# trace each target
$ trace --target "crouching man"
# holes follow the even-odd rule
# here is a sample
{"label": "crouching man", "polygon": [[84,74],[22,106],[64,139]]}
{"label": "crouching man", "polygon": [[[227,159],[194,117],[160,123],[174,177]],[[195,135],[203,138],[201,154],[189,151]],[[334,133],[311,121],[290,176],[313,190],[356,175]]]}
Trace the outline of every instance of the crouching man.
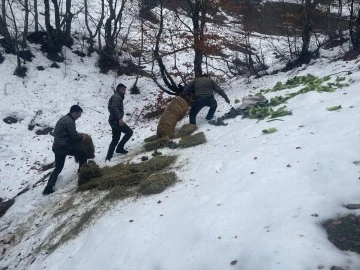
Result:
{"label": "crouching man", "polygon": [[197,78],[191,83],[186,86],[183,93],[185,97],[194,92],[195,94],[195,102],[192,104],[190,112],[189,119],[190,124],[196,125],[196,117],[199,112],[205,107],[209,107],[208,114],[207,112],[206,120],[211,120],[214,116],[217,106],[217,102],[214,97],[214,91],[224,98],[227,103],[230,104],[230,100],[225,93],[222,88],[219,87],[207,74],[203,74],[200,78]]}
{"label": "crouching man", "polygon": [[49,178],[46,186],[43,192],[44,196],[50,194],[54,192],[54,187],[56,183],[58,176],[61,172],[64,166],[65,160],[67,155],[76,156],[79,161],[79,168],[87,162],[87,155],[86,151],[80,148],[75,144],[80,141],[85,140],[88,135],[77,132],[75,122],[79,118],[80,118],[83,111],[81,107],[77,105],[73,105],[70,109],[70,112],[66,115],[60,118],[56,124],[54,131],[54,140],[53,144],[52,149],[55,155],[55,168]]}

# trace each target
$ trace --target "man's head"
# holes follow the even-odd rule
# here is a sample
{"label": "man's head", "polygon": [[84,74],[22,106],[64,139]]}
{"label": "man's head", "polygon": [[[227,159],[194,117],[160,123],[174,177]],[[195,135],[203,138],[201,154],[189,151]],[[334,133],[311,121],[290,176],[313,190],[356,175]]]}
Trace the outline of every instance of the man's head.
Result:
{"label": "man's head", "polygon": [[81,107],[77,105],[73,105],[72,107],[71,105],[70,112],[70,113],[75,120],[78,120],[76,119],[80,118],[81,115],[83,111]]}
{"label": "man's head", "polygon": [[203,77],[209,78],[210,76],[206,73],[204,73],[200,76]]}
{"label": "man's head", "polygon": [[123,84],[121,83],[117,85],[116,90],[116,91],[120,93],[125,94],[126,90],[127,87]]}

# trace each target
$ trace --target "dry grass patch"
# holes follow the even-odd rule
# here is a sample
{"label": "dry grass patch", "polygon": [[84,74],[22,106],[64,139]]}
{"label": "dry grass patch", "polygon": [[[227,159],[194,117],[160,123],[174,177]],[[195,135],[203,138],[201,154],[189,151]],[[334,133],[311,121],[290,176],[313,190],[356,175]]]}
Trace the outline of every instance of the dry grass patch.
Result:
{"label": "dry grass patch", "polygon": [[177,180],[177,175],[173,172],[169,172],[167,173],[158,173],[150,175],[147,179],[141,182],[139,188],[139,192],[145,195],[161,193],[162,192],[169,186],[173,185]]}
{"label": "dry grass patch", "polygon": [[191,147],[202,144],[207,142],[205,135],[203,132],[199,132],[199,133],[192,135],[186,136],[181,139],[179,143],[179,146],[182,148],[186,148]]}
{"label": "dry grass patch", "polygon": [[182,137],[191,135],[193,132],[197,130],[197,126],[192,124],[186,124],[182,126],[179,131],[177,135],[177,137]]}
{"label": "dry grass patch", "polygon": [[169,142],[169,137],[166,136],[166,137],[159,138],[156,140],[151,141],[146,143],[144,146],[146,151],[152,151],[157,149],[162,148],[167,146]]}

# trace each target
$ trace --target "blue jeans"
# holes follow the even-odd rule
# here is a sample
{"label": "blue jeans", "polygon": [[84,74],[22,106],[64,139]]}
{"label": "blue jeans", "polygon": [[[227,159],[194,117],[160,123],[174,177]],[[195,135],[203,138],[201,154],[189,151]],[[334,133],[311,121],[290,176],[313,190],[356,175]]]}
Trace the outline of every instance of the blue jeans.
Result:
{"label": "blue jeans", "polygon": [[206,117],[207,121],[213,118],[217,107],[217,103],[213,95],[211,96],[200,96],[196,97],[195,101],[191,108],[189,117],[190,123],[196,125],[196,117],[202,108],[206,107],[210,107],[208,113]]}

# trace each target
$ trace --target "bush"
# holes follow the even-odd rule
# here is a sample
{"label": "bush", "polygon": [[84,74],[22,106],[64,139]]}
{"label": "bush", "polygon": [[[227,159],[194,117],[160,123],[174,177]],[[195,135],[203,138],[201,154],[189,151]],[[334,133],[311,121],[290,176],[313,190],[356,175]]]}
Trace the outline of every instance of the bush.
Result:
{"label": "bush", "polygon": [[164,92],[160,92],[158,95],[154,104],[145,105],[143,110],[145,113],[143,116],[144,119],[151,120],[160,116],[164,111],[167,105],[172,101],[173,97],[170,97],[164,98]]}
{"label": "bush", "polygon": [[14,74],[15,75],[19,77],[24,78],[26,76],[27,68],[24,66],[20,66],[19,68],[19,66],[15,69]]}

